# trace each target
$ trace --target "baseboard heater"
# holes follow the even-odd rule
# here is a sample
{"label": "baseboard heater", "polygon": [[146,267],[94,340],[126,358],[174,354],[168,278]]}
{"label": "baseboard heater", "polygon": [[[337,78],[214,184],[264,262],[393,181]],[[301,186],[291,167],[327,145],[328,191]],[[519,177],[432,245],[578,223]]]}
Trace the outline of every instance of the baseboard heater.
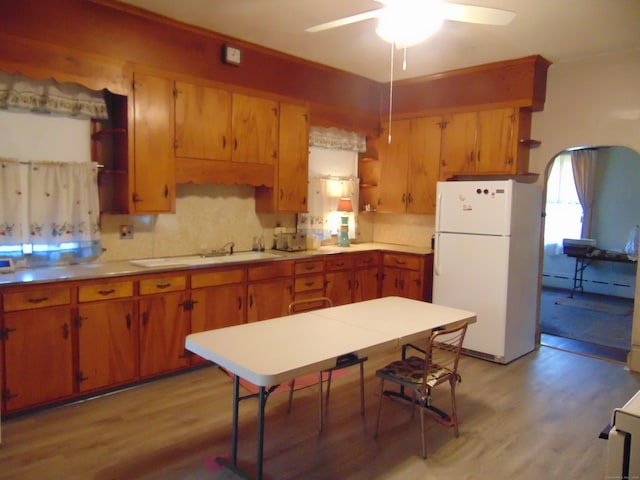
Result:
{"label": "baseboard heater", "polygon": [[601,438],[607,439],[606,479],[640,479],[640,390],[622,407],[614,410],[610,426],[601,434]]}

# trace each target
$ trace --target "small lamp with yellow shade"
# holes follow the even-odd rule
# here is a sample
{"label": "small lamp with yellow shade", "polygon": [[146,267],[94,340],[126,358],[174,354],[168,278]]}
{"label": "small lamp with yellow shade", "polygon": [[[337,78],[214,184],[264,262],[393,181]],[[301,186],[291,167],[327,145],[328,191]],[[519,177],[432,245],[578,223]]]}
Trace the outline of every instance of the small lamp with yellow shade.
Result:
{"label": "small lamp with yellow shade", "polygon": [[348,213],[353,212],[353,207],[352,202],[350,198],[340,198],[338,203],[337,210],[338,212],[342,212],[340,228],[338,235],[337,245],[342,247],[346,247],[350,246],[349,231],[349,220]]}

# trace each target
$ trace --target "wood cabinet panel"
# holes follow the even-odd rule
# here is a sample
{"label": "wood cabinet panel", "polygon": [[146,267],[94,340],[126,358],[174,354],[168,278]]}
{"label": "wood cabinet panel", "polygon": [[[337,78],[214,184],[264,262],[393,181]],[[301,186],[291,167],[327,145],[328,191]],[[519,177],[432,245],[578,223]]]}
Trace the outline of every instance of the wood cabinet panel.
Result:
{"label": "wood cabinet panel", "polygon": [[139,283],[139,287],[140,295],[145,295],[184,290],[186,287],[186,275],[180,275],[176,276],[162,276],[141,280]]}
{"label": "wood cabinet panel", "polygon": [[191,274],[191,288],[196,288],[216,286],[241,282],[245,280],[246,276],[246,270],[243,268],[238,268],[234,269],[217,269],[203,273]]}
{"label": "wood cabinet panel", "polygon": [[306,292],[311,291],[317,291],[322,292],[324,285],[324,277],[321,273],[317,275],[308,275],[300,277],[296,277],[294,281],[294,291],[297,297],[298,293]]}
{"label": "wood cabinet panel", "polygon": [[407,196],[406,213],[435,213],[436,201],[436,185],[439,178],[439,171],[442,125],[442,120],[440,116],[433,116],[413,119],[411,123],[410,154],[407,181]]}
{"label": "wood cabinet panel", "polygon": [[[246,286],[242,283],[227,284],[193,290],[191,296],[192,305],[191,316],[191,333],[238,325],[245,322],[246,314]],[[190,364],[196,365],[208,362],[195,354],[190,354]]]}
{"label": "wood cabinet panel", "polygon": [[133,100],[133,132],[134,154],[133,185],[133,212],[138,213],[158,213],[175,212],[175,188],[174,131],[173,82],[161,76],[135,72],[134,77]]}
{"label": "wood cabinet panel", "polygon": [[285,276],[287,277],[291,277],[293,272],[293,262],[287,261],[279,261],[271,263],[266,263],[253,265],[248,268],[248,280],[253,281]]}
{"label": "wood cabinet panel", "polygon": [[404,212],[406,208],[406,192],[409,161],[409,150],[411,130],[411,120],[397,120],[392,122],[391,128],[392,136],[391,143],[388,144],[389,126],[385,125],[380,136],[379,147],[380,177],[378,187],[379,196],[376,207],[377,212],[390,213]]}
{"label": "wood cabinet panel", "polygon": [[442,131],[441,149],[440,180],[446,180],[454,173],[467,172],[471,172],[475,171],[475,157],[477,137],[477,112],[465,112],[452,115],[448,115],[444,116],[444,120],[445,127]]}
{"label": "wood cabinet panel", "polygon": [[301,261],[295,262],[294,273],[296,276],[306,274],[316,273],[324,271],[324,264],[323,260],[314,260],[310,261]]}
{"label": "wood cabinet panel", "polygon": [[149,376],[177,370],[188,366],[188,356],[185,352],[184,344],[186,336],[190,331],[186,305],[189,300],[189,292],[178,292],[160,295],[150,296],[139,301],[140,317],[140,374],[143,378]]}
{"label": "wood cabinet panel", "polygon": [[277,102],[263,98],[234,93],[232,93],[232,126],[233,138],[232,161],[237,162],[267,164],[274,164],[278,157],[278,129],[279,107]]}
{"label": "wood cabinet panel", "polygon": [[83,303],[84,302],[115,299],[119,298],[130,297],[133,295],[133,281],[125,281],[121,282],[109,282],[81,285],[78,289],[78,301]]}
{"label": "wood cabinet panel", "polygon": [[231,161],[231,92],[185,82],[175,81],[175,154],[177,157]]}
{"label": "wood cabinet panel", "polygon": [[[424,301],[427,297],[426,284],[425,261],[424,256],[398,253],[389,253],[385,252],[383,256],[382,279],[381,296],[400,296]],[[428,279],[430,284],[431,279]]]}
{"label": "wood cabinet panel", "polygon": [[67,305],[49,308],[40,308],[4,314],[4,327],[7,333],[4,343],[5,363],[5,388],[3,394],[3,404],[8,413],[69,398],[73,393],[73,363],[71,321],[71,311]]}
{"label": "wood cabinet panel", "polygon": [[3,294],[3,310],[6,312],[32,309],[69,304],[71,299],[71,293],[70,288],[66,287],[60,288],[45,288],[30,290],[21,290],[14,292]]}
{"label": "wood cabinet panel", "polygon": [[279,135],[278,146],[279,153],[275,171],[274,187],[261,187],[256,190],[256,212],[289,212],[298,213],[307,211],[308,181],[308,162],[309,150],[308,146],[309,130],[309,112],[306,106],[284,103],[280,103]]}
{"label": "wood cabinet panel", "polygon": [[247,289],[247,322],[253,322],[282,316],[288,314],[288,305],[294,300],[293,287],[293,281],[291,277],[284,277],[250,283]]}
{"label": "wood cabinet panel", "polygon": [[76,381],[78,385],[78,391],[82,393],[110,387],[135,380],[137,373],[137,328],[135,304],[135,300],[119,300],[79,306],[76,327],[78,331],[78,371],[76,375]]}
{"label": "wood cabinet panel", "polygon": [[380,178],[378,184],[379,198],[376,209],[381,212],[410,213],[435,213],[435,197],[436,183],[439,177],[440,147],[442,118],[437,116],[393,121],[391,126],[392,138],[390,145],[387,140],[388,130],[384,130],[380,138],[379,158],[380,168]]}

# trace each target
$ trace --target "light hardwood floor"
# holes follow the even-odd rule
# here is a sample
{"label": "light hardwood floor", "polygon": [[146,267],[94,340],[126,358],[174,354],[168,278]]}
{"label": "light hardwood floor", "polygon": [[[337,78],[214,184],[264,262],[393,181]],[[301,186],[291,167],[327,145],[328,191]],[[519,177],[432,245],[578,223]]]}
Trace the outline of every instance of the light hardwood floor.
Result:
{"label": "light hardwood floor", "polygon": [[[544,347],[506,366],[463,356],[461,367],[463,381],[458,387],[458,404],[462,422],[459,439],[454,438],[452,430],[432,421],[427,425],[428,460],[420,458],[419,414],[412,421],[406,406],[384,399],[379,439],[373,440],[378,386],[374,371],[398,356],[397,351],[371,356],[366,365],[366,417],[360,418],[357,369],[334,382],[324,432],[317,434],[317,387],[310,387],[295,393],[293,411],[286,415],[287,394],[273,394],[267,402],[265,459],[264,470],[266,479],[505,479],[604,479],[606,443],[597,436],[610,419],[612,409],[623,405],[640,387],[640,376],[615,363]],[[0,479],[214,479],[205,461],[229,452],[232,382],[215,366],[175,376],[95,399],[3,421],[0,454]],[[247,400],[240,405],[240,464],[252,474],[254,470],[256,400]],[[446,387],[434,396],[437,404],[446,406],[448,391]]]}

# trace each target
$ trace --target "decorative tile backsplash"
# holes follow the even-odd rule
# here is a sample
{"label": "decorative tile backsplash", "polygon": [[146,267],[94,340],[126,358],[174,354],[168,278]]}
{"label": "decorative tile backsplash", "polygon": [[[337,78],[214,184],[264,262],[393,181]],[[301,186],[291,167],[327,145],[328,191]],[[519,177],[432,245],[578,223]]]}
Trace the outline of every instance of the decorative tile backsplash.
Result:
{"label": "decorative tile backsplash", "polygon": [[[197,254],[203,251],[219,248],[229,241],[234,241],[236,251],[250,251],[254,237],[264,235],[266,248],[270,248],[273,240],[273,229],[277,226],[295,229],[296,219],[294,214],[259,214],[255,212],[254,188],[249,186],[205,185],[189,185],[177,185],[176,214],[169,214],[124,216],[120,215],[106,215],[102,217],[102,244],[105,251],[98,261],[111,261]],[[425,247],[429,246],[434,230],[434,215],[379,214],[371,212],[360,214],[358,218],[358,242],[378,242]],[[132,239],[120,239],[120,225],[132,225],[134,233]]]}

